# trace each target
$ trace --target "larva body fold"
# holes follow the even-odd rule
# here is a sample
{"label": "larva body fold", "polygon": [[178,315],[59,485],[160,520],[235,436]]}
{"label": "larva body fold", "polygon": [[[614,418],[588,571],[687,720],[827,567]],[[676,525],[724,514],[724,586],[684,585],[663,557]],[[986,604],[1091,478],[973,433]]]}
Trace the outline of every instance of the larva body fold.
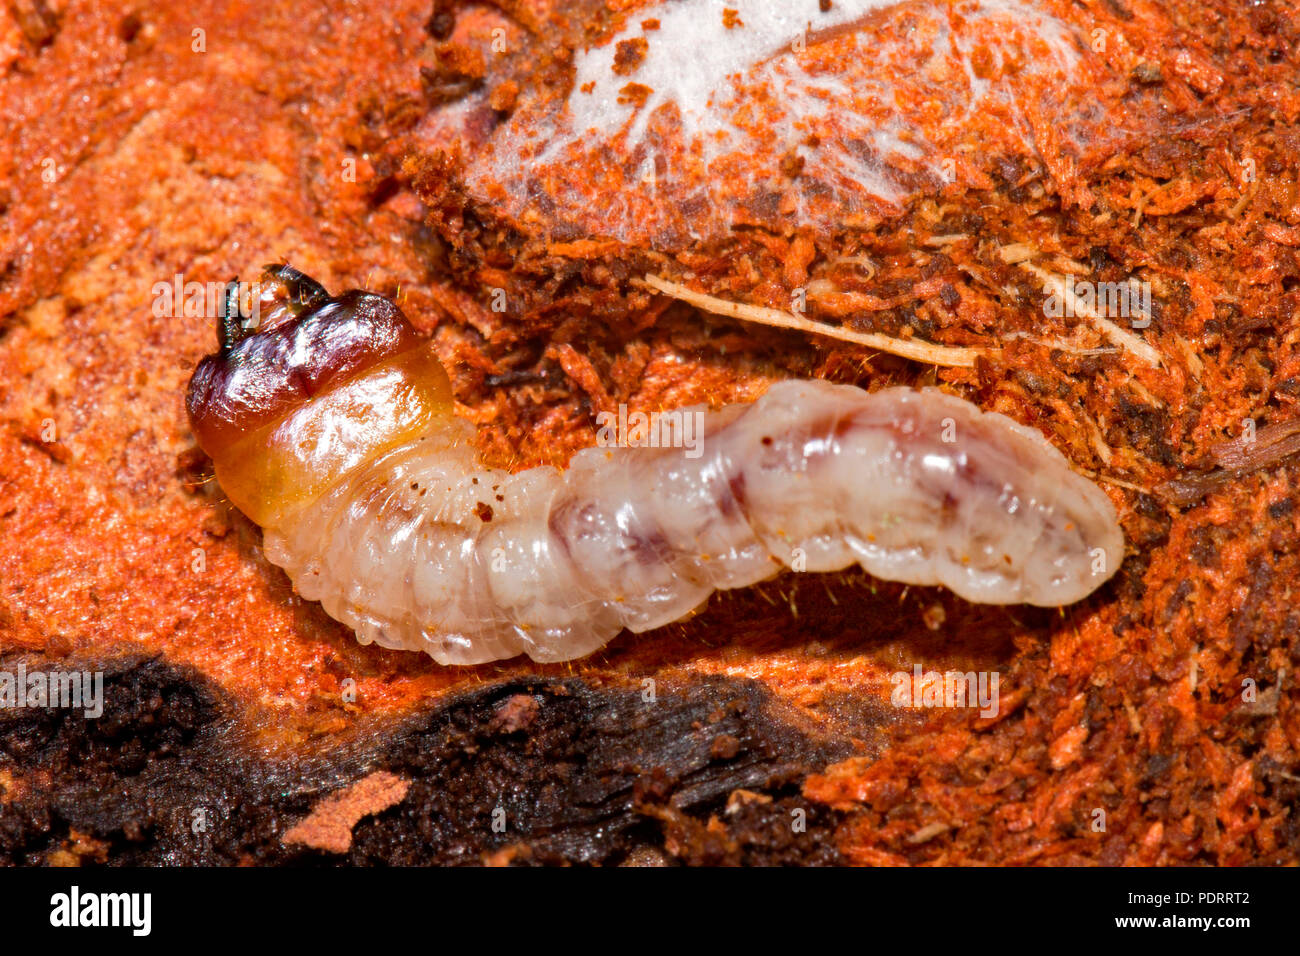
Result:
{"label": "larva body fold", "polygon": [[698,457],[677,448],[589,448],[576,454],[566,470],[535,468],[513,474],[485,469],[477,462],[470,426],[453,416],[445,375],[426,342],[354,367],[241,437],[196,427],[232,500],[263,526],[267,557],[285,569],[300,593],[352,628],[363,643],[424,651],[443,664],[470,664],[527,654],[537,661],[563,661],[593,652],[623,630],[647,631],[687,616],[716,590],[749,586],[791,567],[812,572],[843,569],[856,563],[877,577],[920,585],[943,585],[973,602],[1054,606],[1079,601],[1110,576],[1122,560],[1123,540],[1111,501],[1036,432],[938,390],[888,389],[874,393],[815,380],[778,382],[755,403],[701,412],[704,424]]}

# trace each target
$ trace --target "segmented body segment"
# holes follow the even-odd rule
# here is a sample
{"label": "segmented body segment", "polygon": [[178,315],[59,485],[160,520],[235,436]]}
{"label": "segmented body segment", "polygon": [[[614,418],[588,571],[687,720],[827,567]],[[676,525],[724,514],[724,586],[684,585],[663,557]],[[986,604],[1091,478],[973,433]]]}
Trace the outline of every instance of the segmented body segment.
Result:
{"label": "segmented body segment", "polygon": [[813,380],[776,384],[755,403],[706,414],[701,456],[692,460],[676,448],[589,448],[576,454],[565,472],[544,466],[513,474],[479,467],[467,428],[422,437],[361,468],[265,537],[268,558],[287,570],[302,596],[317,601],[367,642],[426,651],[442,663],[466,664],[527,654],[540,662],[565,660],[591,653],[620,633],[649,631],[688,615],[718,589],[747,587],[792,566],[830,572],[857,563],[877,577],[920,585],[945,585],[964,598],[983,603],[1061,605],[1081,599],[1109,575],[1092,573],[1101,548],[1103,567],[1114,569],[1123,546],[1108,499],[1071,469],[1040,436],[937,390],[889,389],[875,394]]}
{"label": "segmented body segment", "polygon": [[[546,466],[513,473],[481,467],[474,450],[471,427],[453,415],[444,380],[424,393],[410,377],[431,374],[429,345],[406,346],[404,340],[368,369],[355,361],[335,379],[319,374],[320,390],[262,428],[271,463],[229,459],[225,448],[210,448],[224,487],[249,488],[251,473],[281,482],[235,501],[263,525],[266,555],[286,570],[300,594],[355,630],[361,642],[424,651],[443,664],[472,664],[526,654],[537,661],[562,661],[592,653],[625,629],[641,633],[690,615],[714,590],[746,587],[790,568],[814,573],[858,565],[879,578],[921,585],[944,585],[968,600],[996,604],[1064,605],[1086,597],[1113,573],[1122,559],[1123,539],[1111,502],[1038,433],[938,390],[887,389],[875,393],[815,380],[779,382],[756,402],[705,412],[697,455],[680,448],[596,447],[578,452],[564,471]],[[202,418],[205,396],[224,380],[196,374],[190,409],[200,436],[224,433]],[[368,413],[386,415],[402,428],[347,419]],[[252,457],[258,447],[224,437]],[[320,300],[295,322],[339,299]],[[331,467],[326,476],[311,474],[314,462]]]}

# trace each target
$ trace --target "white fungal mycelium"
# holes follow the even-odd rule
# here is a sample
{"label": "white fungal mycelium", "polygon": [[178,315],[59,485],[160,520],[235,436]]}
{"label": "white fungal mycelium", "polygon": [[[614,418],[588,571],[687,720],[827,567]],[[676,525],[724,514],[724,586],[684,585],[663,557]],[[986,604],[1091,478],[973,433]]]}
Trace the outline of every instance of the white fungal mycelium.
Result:
{"label": "white fungal mycelium", "polygon": [[[1035,133],[1030,113],[1051,109],[1056,136],[1069,141],[1077,110],[1066,110],[1053,97],[1089,79],[1080,69],[1082,43],[1073,27],[1030,0],[837,0],[823,11],[818,0],[672,0],[632,11],[624,28],[576,55],[568,96],[523,106],[470,160],[465,178],[474,190],[518,217],[537,210],[594,234],[641,242],[678,228],[699,238],[740,222],[763,222],[776,214],[809,225],[837,227],[900,203],[924,183],[945,182],[990,151],[1033,152]],[[640,59],[621,67],[619,50],[636,43]],[[785,184],[790,162],[800,163],[796,184]]]}
{"label": "white fungal mycelium", "polygon": [[471,664],[526,654],[538,661],[561,661],[592,653],[624,629],[642,632],[688,616],[715,590],[746,587],[792,567],[810,572],[840,570],[856,563],[880,578],[920,585],[943,585],[972,602],[1056,606],[1080,600],[1112,575],[1122,559],[1123,541],[1112,503],[1037,432],[937,390],[888,389],[874,393],[819,381],[788,381],[774,385],[759,401],[706,413],[697,454],[681,448],[592,448],[577,453],[565,471],[544,467],[513,473],[483,469],[476,460],[470,427],[456,418],[340,476],[332,487],[264,532],[266,554],[288,572],[299,592],[354,629],[362,642],[424,651],[443,664]]}

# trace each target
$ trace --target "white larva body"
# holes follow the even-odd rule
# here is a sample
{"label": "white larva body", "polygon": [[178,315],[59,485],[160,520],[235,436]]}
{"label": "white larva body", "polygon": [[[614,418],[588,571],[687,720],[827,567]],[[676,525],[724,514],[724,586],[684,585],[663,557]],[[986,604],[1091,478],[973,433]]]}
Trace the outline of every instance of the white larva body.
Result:
{"label": "white larva body", "polygon": [[288,572],[299,592],[354,629],[362,642],[425,651],[442,664],[472,664],[526,654],[538,661],[562,661],[592,653],[625,628],[639,633],[681,618],[706,601],[713,590],[749,586],[792,566],[812,572],[839,570],[856,563],[879,578],[921,585],[943,585],[973,602],[1062,606],[1092,593],[1122,561],[1123,538],[1109,499],[1036,432],[935,389],[866,391],[815,380],[775,384],[758,402],[706,413],[701,455],[694,458],[675,448],[590,448],[576,454],[567,470],[536,468],[514,474],[479,467],[468,426],[451,442],[446,431],[411,442],[354,471],[265,537],[266,555]]}

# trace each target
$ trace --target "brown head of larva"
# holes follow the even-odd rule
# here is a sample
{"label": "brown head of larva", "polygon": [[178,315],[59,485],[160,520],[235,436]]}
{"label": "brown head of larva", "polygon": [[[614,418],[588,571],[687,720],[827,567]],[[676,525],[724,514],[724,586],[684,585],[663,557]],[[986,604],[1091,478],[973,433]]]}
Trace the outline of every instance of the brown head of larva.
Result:
{"label": "brown head of larva", "polygon": [[272,528],[354,469],[390,449],[415,438],[452,411],[449,381],[427,340],[417,333],[393,301],[355,289],[333,298],[312,279],[285,265],[266,266],[264,281],[254,289],[258,328],[246,331],[242,323],[243,310],[234,283],[217,324],[219,351],[202,359],[188,385],[187,412],[198,443],[213,460],[218,481],[233,503],[260,525]]}

